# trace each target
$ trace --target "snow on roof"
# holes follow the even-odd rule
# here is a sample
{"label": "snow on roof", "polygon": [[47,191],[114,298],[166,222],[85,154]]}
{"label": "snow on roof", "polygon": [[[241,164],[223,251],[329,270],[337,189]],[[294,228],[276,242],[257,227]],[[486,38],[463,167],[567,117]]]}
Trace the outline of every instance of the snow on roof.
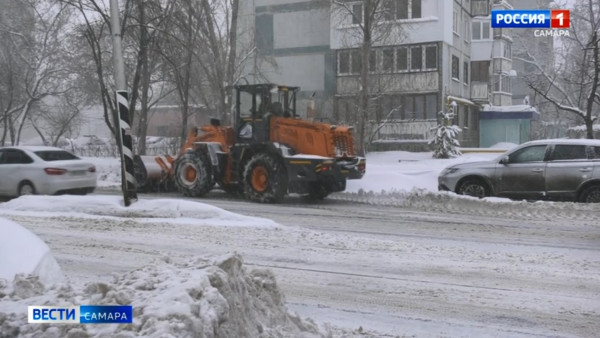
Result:
{"label": "snow on roof", "polygon": [[504,112],[531,112],[538,113],[536,109],[536,108],[533,107],[528,105],[518,105],[500,106],[486,105],[488,104],[484,105],[483,106],[482,111]]}

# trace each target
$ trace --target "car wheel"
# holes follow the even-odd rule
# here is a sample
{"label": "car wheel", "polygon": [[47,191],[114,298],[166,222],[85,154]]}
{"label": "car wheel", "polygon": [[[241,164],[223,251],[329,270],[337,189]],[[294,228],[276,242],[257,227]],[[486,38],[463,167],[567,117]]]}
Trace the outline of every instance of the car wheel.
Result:
{"label": "car wheel", "polygon": [[489,196],[489,189],[485,183],[478,179],[469,179],[461,183],[457,191],[460,195],[466,195],[481,198]]}
{"label": "car wheel", "polygon": [[600,185],[594,185],[589,187],[582,191],[579,201],[585,203],[600,203]]}
{"label": "car wheel", "polygon": [[18,194],[19,196],[30,195],[34,195],[35,193],[35,189],[32,184],[28,182],[23,182],[25,183],[21,183],[18,190]]}

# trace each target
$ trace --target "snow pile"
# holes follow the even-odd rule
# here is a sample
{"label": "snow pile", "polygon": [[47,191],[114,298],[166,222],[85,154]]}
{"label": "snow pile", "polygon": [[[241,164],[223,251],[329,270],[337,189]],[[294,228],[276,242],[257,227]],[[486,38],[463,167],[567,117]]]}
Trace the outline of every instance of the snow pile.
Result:
{"label": "snow pile", "polygon": [[170,224],[178,221],[184,223],[201,224],[224,226],[281,227],[272,220],[262,218],[239,215],[210,205],[193,201],[173,199],[141,199],[128,207],[124,207],[122,197],[117,195],[99,195],[77,196],[66,195],[56,196],[38,196],[32,195],[22,197],[0,204],[0,211],[5,214],[20,215],[28,215],[34,212],[49,216],[70,214],[82,217],[92,218],[103,217],[123,217],[142,222],[149,219],[153,221],[168,220]]}
{"label": "snow pile", "polygon": [[[278,288],[273,274],[266,270],[245,271],[240,255],[231,254],[213,261],[197,259],[184,263],[176,263],[166,259],[115,278],[114,284],[92,283],[77,291],[68,285],[53,289],[45,294],[23,299],[14,295],[15,284],[0,288],[0,336],[47,337],[106,337],[110,336],[129,337],[141,336],[152,337],[322,337],[327,335],[312,322],[304,320],[288,312],[284,304],[284,299]],[[132,305],[134,310],[133,325],[50,325],[27,324],[27,306],[41,304],[66,306],[91,305]]]}
{"label": "snow pile", "polygon": [[[19,274],[37,276],[42,285],[50,286],[63,280],[63,275],[59,266],[52,255],[48,246],[34,234],[20,225],[12,221],[0,217],[0,225],[2,236],[0,236],[0,284],[2,280],[11,281]],[[24,283],[18,282],[17,294],[29,294],[29,291]],[[20,276],[19,281],[24,280]]]}
{"label": "snow pile", "polygon": [[446,192],[433,192],[423,189],[414,189],[410,191],[401,191],[374,193],[361,190],[357,193],[337,194],[331,196],[332,199],[342,200],[373,205],[404,207],[416,210],[433,211],[493,217],[499,217],[505,219],[516,219],[545,220],[566,219],[597,220],[600,216],[600,211],[595,204],[588,204],[569,202],[561,202],[539,201],[535,202],[521,201],[514,201],[506,198],[488,197],[483,199]]}

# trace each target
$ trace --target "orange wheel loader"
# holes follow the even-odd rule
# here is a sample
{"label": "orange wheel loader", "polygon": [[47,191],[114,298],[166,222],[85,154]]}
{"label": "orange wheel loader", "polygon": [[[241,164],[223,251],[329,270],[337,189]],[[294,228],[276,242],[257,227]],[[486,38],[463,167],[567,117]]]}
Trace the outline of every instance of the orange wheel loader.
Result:
{"label": "orange wheel loader", "polygon": [[141,188],[161,186],[166,190],[173,186],[186,196],[198,197],[206,194],[217,184],[228,193],[242,194],[252,201],[270,203],[280,202],[287,193],[296,193],[315,200],[322,199],[331,193],[345,190],[347,179],[359,179],[365,174],[366,160],[355,153],[351,127],[308,121],[298,118],[296,110],[296,94],[300,88],[271,84],[235,85],[234,126],[221,126],[219,119],[212,119],[209,125],[192,129],[178,156],[139,156],[135,157],[136,177]]}

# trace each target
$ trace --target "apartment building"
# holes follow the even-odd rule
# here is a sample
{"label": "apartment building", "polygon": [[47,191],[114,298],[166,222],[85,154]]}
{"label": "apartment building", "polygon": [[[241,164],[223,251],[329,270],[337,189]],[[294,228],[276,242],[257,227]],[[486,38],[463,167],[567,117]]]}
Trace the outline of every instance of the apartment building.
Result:
{"label": "apartment building", "polygon": [[[384,117],[395,121],[380,128],[378,137],[388,145],[392,139],[405,140],[411,149],[426,147],[426,143],[432,136],[432,130],[437,124],[438,112],[451,108],[448,104],[452,101],[457,103],[455,110],[455,122],[466,128],[461,134],[462,142],[473,145],[477,143],[476,130],[469,127],[473,125],[473,103],[470,99],[471,42],[471,1],[408,0],[404,1],[388,1],[390,14],[379,23],[382,30],[389,30],[389,34],[374,43],[370,58],[369,70],[371,77],[370,89],[375,102],[375,124]],[[331,45],[337,57],[335,111],[342,120],[345,112],[351,111],[356,104],[355,94],[359,88],[359,69],[355,69],[354,57],[359,56],[360,38],[356,33],[357,15],[332,10]],[[362,10],[358,1],[352,8],[356,11]]]}

